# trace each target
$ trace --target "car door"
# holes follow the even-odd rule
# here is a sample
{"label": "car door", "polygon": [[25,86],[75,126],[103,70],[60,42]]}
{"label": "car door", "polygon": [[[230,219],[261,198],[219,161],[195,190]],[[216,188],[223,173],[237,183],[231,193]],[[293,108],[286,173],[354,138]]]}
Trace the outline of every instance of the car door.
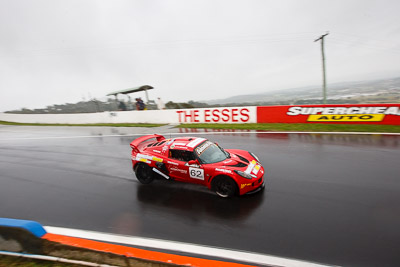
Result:
{"label": "car door", "polygon": [[205,179],[204,176],[204,170],[200,164],[189,164],[189,161],[192,161],[196,159],[193,152],[184,150],[176,149],[170,149],[169,153],[169,157],[167,162],[168,166],[169,175],[173,178],[177,180],[186,182],[203,184]]}

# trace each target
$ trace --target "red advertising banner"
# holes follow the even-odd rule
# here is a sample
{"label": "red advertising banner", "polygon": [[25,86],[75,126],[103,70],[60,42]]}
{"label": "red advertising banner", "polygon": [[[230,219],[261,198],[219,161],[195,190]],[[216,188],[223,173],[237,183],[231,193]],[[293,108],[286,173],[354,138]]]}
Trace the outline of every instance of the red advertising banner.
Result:
{"label": "red advertising banner", "polygon": [[396,125],[400,125],[400,104],[358,104],[348,105],[341,104],[337,105],[307,105],[285,106],[267,106],[257,107],[257,123],[325,123],[348,124],[375,124]]}
{"label": "red advertising banner", "polygon": [[179,123],[256,123],[256,107],[252,106],[247,107],[236,107],[214,108],[186,109],[176,110],[177,118]]}

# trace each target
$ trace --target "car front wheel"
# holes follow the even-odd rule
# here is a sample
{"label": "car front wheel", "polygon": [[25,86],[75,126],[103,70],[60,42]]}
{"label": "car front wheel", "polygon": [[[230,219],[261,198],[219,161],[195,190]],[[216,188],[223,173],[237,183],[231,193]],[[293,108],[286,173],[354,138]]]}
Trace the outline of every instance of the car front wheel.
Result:
{"label": "car front wheel", "polygon": [[224,177],[217,177],[213,184],[214,191],[215,191],[217,195],[224,198],[228,198],[234,196],[237,190],[237,186],[235,182],[231,178],[223,176]]}
{"label": "car front wheel", "polygon": [[152,170],[148,165],[143,163],[140,163],[136,166],[135,171],[136,176],[140,183],[144,184],[148,184],[152,182],[154,179],[153,171]]}

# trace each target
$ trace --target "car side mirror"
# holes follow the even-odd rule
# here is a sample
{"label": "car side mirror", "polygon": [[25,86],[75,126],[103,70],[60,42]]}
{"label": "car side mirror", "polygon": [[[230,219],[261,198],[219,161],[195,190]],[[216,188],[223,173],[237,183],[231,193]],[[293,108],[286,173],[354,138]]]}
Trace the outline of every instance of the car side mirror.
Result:
{"label": "car side mirror", "polygon": [[191,160],[187,163],[190,165],[195,165],[195,164],[199,165],[199,163],[197,159],[195,160]]}

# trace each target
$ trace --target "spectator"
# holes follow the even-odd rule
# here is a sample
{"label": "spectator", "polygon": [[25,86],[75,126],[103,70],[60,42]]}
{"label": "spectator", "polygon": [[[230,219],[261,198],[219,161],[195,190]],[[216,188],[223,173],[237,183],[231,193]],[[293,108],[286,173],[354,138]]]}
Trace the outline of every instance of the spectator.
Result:
{"label": "spectator", "polygon": [[141,98],[137,98],[135,99],[136,101],[136,110],[143,110],[145,109],[145,105],[142,99]]}
{"label": "spectator", "polygon": [[157,107],[159,110],[163,110],[165,109],[165,105],[161,99],[162,98],[158,97],[156,102],[157,106]]}

